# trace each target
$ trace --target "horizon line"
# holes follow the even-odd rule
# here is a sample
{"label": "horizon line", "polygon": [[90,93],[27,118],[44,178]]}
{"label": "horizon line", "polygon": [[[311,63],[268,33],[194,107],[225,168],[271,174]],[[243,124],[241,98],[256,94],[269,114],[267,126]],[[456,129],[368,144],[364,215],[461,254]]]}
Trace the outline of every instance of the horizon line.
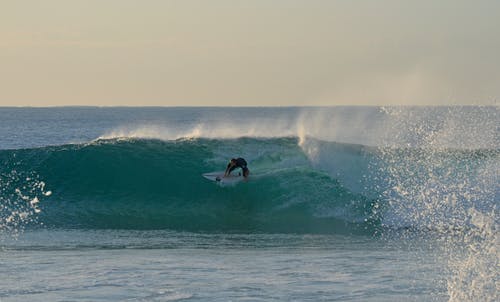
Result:
{"label": "horizon line", "polygon": [[0,108],[13,108],[20,109],[24,108],[28,109],[61,108],[132,108],[322,108],[345,107],[497,107],[500,105],[495,102],[494,104],[423,104],[419,105],[411,104],[404,104],[396,105],[398,104],[376,105],[358,105],[360,104],[348,105],[343,104],[335,105],[289,105],[291,106],[283,105],[245,105],[241,106],[231,105],[227,106],[223,105],[58,105],[38,106],[22,105],[18,106],[8,105],[6,106],[0,105]]}

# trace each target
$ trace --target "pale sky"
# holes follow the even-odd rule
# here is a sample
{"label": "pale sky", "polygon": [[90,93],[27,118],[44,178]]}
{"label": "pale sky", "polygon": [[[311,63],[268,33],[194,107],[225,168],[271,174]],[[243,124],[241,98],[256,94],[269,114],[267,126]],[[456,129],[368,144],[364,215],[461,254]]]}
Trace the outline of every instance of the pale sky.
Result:
{"label": "pale sky", "polygon": [[457,0],[211,0],[48,0],[41,1],[0,0],[0,106],[122,105],[130,106],[279,106],[336,105],[411,105],[496,104],[500,96],[500,0],[461,1]]}

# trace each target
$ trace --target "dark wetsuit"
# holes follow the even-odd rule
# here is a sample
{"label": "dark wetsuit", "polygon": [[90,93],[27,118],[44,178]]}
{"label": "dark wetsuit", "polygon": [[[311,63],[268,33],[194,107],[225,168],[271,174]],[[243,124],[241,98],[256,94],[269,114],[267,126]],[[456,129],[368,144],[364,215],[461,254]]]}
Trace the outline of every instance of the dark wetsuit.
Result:
{"label": "dark wetsuit", "polygon": [[243,172],[243,175],[245,175],[245,173],[248,169],[247,166],[247,162],[242,158],[237,158],[236,161],[236,165],[235,165],[231,167],[230,168],[231,164],[230,162],[227,166],[227,170],[229,167],[228,174],[233,171],[233,170],[237,168],[241,168]]}

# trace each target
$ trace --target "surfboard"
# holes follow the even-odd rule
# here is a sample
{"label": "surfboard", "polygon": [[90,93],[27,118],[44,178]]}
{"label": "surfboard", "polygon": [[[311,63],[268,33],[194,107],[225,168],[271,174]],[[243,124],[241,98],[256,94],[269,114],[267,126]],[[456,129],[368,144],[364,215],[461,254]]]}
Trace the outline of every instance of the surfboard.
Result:
{"label": "surfboard", "polygon": [[235,184],[245,179],[244,178],[241,174],[242,173],[234,172],[232,173],[228,176],[224,176],[224,171],[217,171],[215,172],[206,173],[202,174],[202,176],[207,179],[218,183],[221,184]]}

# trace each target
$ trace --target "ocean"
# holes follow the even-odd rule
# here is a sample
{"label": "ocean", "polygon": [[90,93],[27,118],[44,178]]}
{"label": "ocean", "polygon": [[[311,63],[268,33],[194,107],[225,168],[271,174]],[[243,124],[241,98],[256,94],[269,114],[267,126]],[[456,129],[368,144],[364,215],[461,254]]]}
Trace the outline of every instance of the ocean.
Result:
{"label": "ocean", "polygon": [[[449,107],[104,107],[0,108],[0,302],[9,301],[499,301],[499,221],[500,120],[498,106],[455,106]],[[222,186],[201,177],[203,173],[224,170],[230,158],[245,157],[251,172],[248,181]]]}

